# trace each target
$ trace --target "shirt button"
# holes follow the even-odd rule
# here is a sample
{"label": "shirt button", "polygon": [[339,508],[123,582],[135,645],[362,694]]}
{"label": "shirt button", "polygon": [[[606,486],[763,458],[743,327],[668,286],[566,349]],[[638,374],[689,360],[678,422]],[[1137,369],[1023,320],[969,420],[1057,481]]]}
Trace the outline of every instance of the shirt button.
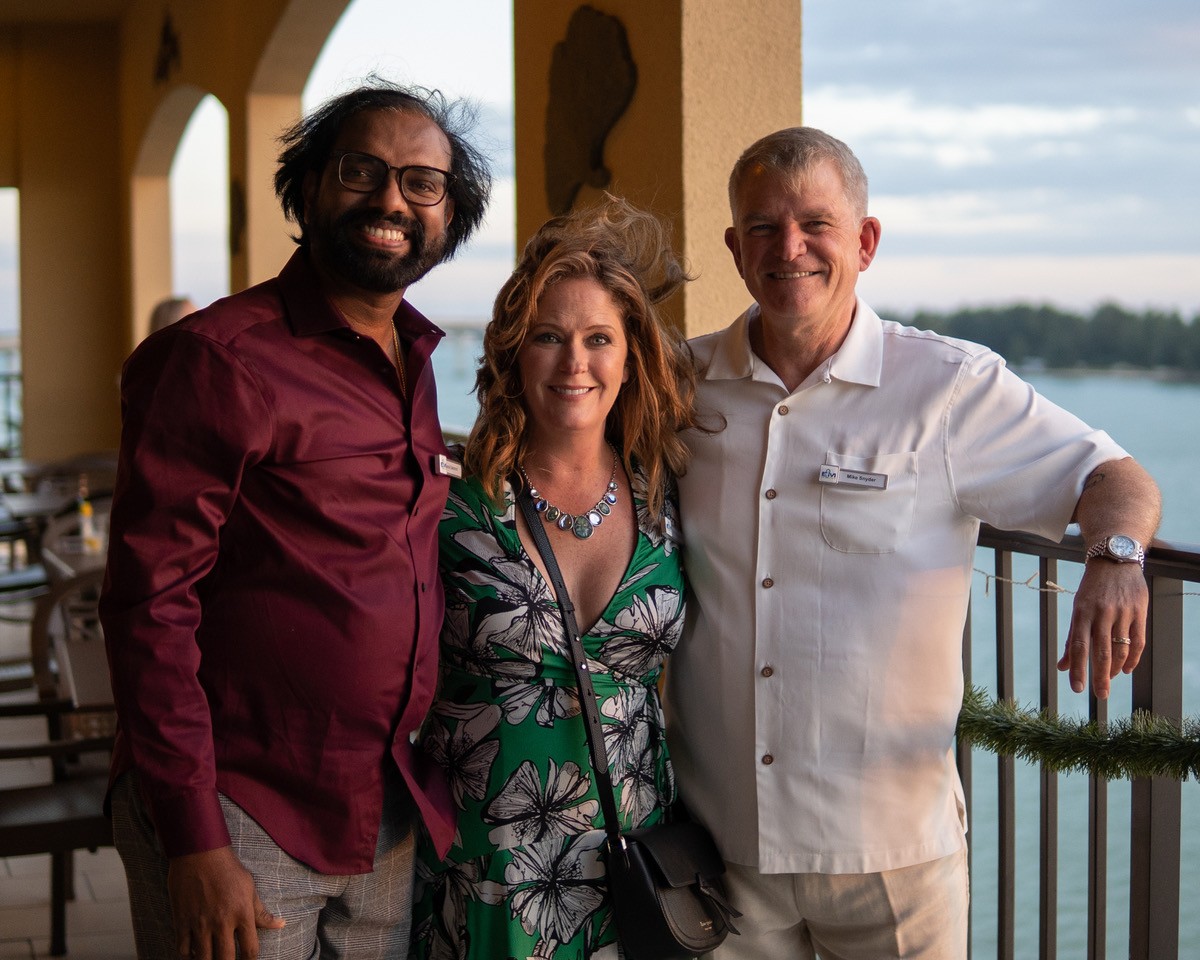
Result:
{"label": "shirt button", "polygon": [[784,404],[778,408],[778,413],[782,416],[786,416],[790,411],[788,405]]}
{"label": "shirt button", "polygon": [[765,493],[766,499],[771,500],[775,499],[777,496],[777,491],[773,488],[769,488]]}
{"label": "shirt button", "polygon": [[762,587],[769,589],[774,586],[775,580],[774,582],[773,578],[767,577],[762,580]]}
{"label": "shirt button", "polygon": [[760,672],[764,678],[771,678],[774,674],[774,667],[768,664],[763,667]]}
{"label": "shirt button", "polygon": [[421,583],[421,584],[420,588],[422,593],[426,593],[426,586],[428,586],[424,583]]}
{"label": "shirt button", "polygon": [[765,765],[771,765],[774,761],[773,755],[769,754],[765,754],[762,758],[762,763]]}

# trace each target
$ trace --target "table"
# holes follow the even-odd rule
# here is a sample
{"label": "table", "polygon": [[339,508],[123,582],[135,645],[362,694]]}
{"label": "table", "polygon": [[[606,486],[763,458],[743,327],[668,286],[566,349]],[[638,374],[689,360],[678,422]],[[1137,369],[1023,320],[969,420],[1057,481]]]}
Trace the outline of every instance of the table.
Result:
{"label": "table", "polygon": [[51,582],[64,582],[78,576],[104,570],[107,555],[104,550],[90,551],[84,549],[80,537],[59,537],[54,544],[43,545],[41,552],[41,561]]}
{"label": "table", "polygon": [[13,517],[19,519],[31,518],[45,520],[58,514],[70,507],[75,501],[77,495],[60,490],[48,490],[30,493],[6,493],[0,496],[0,507]]}
{"label": "table", "polygon": [[46,469],[46,463],[38,461],[30,461],[17,457],[12,458],[0,458],[0,478],[3,482],[5,488],[10,486],[9,480],[15,481],[11,484],[14,490],[20,490],[26,487],[30,479],[39,475]]}

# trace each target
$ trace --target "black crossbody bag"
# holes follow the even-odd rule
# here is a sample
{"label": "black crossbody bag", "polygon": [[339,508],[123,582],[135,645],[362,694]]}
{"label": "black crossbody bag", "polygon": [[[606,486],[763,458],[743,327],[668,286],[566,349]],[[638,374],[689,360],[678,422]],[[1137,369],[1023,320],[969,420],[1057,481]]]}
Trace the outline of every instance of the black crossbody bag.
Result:
{"label": "black crossbody bag", "polygon": [[517,500],[555,589],[577,679],[590,756],[607,834],[605,856],[609,895],[623,953],[628,960],[685,960],[717,948],[730,932],[738,933],[731,920],[741,916],[728,902],[721,878],[726,868],[710,834],[703,826],[681,814],[682,806],[677,803],[667,815],[678,814],[667,821],[622,833],[614,799],[597,700],[570,598],[540,517],[527,490],[522,490]]}

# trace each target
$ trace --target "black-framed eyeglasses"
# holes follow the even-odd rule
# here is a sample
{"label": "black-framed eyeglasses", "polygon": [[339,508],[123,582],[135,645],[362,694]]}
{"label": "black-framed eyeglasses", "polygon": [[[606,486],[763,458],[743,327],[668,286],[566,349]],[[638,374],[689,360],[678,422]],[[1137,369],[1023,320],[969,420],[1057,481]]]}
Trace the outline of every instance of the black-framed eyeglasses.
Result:
{"label": "black-framed eyeglasses", "polygon": [[372,193],[381,188],[392,173],[396,174],[402,196],[410,203],[420,206],[434,206],[443,200],[454,177],[449,172],[426,166],[413,165],[401,167],[393,167],[377,156],[359,152],[346,152],[337,155],[339,182],[348,190],[360,193]]}

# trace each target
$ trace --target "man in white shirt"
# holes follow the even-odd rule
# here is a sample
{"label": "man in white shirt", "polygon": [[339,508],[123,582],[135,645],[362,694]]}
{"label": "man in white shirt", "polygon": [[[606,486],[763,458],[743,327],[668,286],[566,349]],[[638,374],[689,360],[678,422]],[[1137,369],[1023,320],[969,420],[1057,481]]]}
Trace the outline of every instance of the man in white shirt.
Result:
{"label": "man in white shirt", "polygon": [[987,348],[882,321],[855,293],[856,281],[875,256],[881,224],[867,213],[867,180],[851,150],[819,130],[797,127],[773,133],[747,148],[729,178],[733,222],[725,238],[755,303],[727,329],[692,341],[699,367],[699,404],[724,416],[724,429],[689,436],[694,459],[680,486],[687,563],[692,586],[688,632],[672,659],[667,690],[671,745],[682,795],[715,835],[729,865],[730,894],[746,921],[715,955],[718,959],[959,960],[966,955],[968,886],[962,792],[953,757],[954,730],[963,690],[961,643],[979,521],[1059,539],[1074,520],[1091,548],[1060,667],[1082,692],[1090,659],[1093,689],[1104,698],[1112,678],[1135,667],[1145,644],[1147,590],[1139,560],[1158,526],[1161,499],[1152,479],[1108,437],[1040,397]]}

